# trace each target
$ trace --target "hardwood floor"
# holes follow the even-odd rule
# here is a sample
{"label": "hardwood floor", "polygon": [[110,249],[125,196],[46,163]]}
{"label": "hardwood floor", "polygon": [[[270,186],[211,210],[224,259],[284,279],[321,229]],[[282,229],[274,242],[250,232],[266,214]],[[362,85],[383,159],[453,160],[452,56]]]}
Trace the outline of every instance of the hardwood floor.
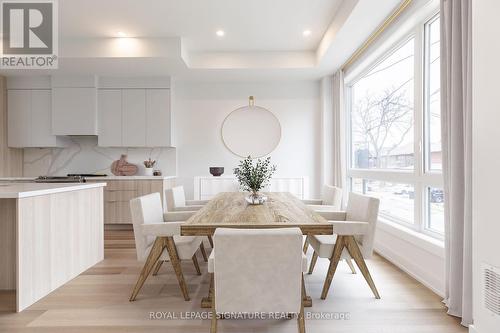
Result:
{"label": "hardwood floor", "polygon": [[[210,309],[200,309],[200,299],[208,294],[209,276],[206,272],[206,263],[199,258],[202,276],[197,275],[191,260],[183,262],[182,267],[191,298],[189,302],[184,301],[171,265],[166,264],[161,267],[158,275],[149,277],[134,303],[128,300],[142,265],[136,261],[132,233],[128,231],[106,231],[105,260],[87,271],[22,312],[13,314],[12,301],[15,296],[12,292],[0,292],[0,332],[42,332],[46,333],[107,332],[170,332],[210,332],[210,319],[201,319],[196,316],[208,316]],[[318,259],[314,273],[305,277],[306,290],[313,300],[313,307],[305,309],[306,321],[306,332],[367,333],[467,333],[456,318],[447,315],[439,297],[379,256],[375,256],[368,265],[382,298],[376,300],[361,274],[351,274],[350,268],[344,261],[340,262],[327,299],[321,301],[320,296],[328,265],[328,260]],[[218,332],[298,332],[296,320],[218,320]],[[328,316],[347,315],[348,319],[319,319],[321,313]],[[150,319],[150,312],[157,313],[160,319]],[[307,256],[313,255],[311,248]]]}

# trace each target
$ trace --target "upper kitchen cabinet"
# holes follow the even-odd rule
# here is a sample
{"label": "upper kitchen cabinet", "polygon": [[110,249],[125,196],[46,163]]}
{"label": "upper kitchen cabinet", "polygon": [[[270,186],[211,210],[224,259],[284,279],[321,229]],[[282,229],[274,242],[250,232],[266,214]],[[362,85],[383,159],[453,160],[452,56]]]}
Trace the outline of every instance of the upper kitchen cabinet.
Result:
{"label": "upper kitchen cabinet", "polygon": [[150,129],[146,125],[147,114],[146,97],[146,89],[124,89],[122,92],[122,146],[131,147],[144,147],[148,146],[146,142],[147,131]]}
{"label": "upper kitchen cabinet", "polygon": [[98,105],[99,123],[98,145],[112,147],[173,147],[170,93],[170,81],[162,78],[156,78],[152,80],[145,78],[105,78],[99,81]]}
{"label": "upper kitchen cabinet", "polygon": [[146,89],[146,146],[173,146],[172,135],[172,123],[170,105],[170,89]]}
{"label": "upper kitchen cabinet", "polygon": [[98,94],[98,116],[99,114],[98,123],[98,146],[118,147],[122,145],[122,91],[119,89],[99,89]]}
{"label": "upper kitchen cabinet", "polygon": [[48,89],[11,89],[7,91],[8,97],[8,146],[13,148],[32,147],[53,147],[64,146],[65,140],[52,135],[51,120],[51,112],[52,108],[51,97],[51,91]]}
{"label": "upper kitchen cabinet", "polygon": [[54,135],[98,135],[97,97],[97,81],[94,76],[86,77],[58,77],[54,76],[52,79],[52,100],[53,104],[52,113],[52,130]]}

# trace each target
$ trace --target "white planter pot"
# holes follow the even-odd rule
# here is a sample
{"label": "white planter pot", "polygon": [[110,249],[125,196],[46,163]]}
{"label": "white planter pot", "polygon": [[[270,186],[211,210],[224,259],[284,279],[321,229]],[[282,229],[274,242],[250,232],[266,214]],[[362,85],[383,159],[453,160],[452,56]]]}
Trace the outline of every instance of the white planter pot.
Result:
{"label": "white planter pot", "polygon": [[147,176],[153,176],[153,168],[144,168],[144,175]]}

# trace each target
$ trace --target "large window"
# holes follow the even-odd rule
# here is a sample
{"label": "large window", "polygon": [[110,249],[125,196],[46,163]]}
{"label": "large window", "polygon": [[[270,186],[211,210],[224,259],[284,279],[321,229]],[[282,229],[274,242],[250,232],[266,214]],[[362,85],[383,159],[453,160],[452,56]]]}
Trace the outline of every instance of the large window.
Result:
{"label": "large window", "polygon": [[352,166],[358,168],[413,169],[414,161],[413,111],[414,97],[414,51],[415,39],[411,38],[402,45],[351,86],[352,106],[351,120],[352,128]]}
{"label": "large window", "polygon": [[371,66],[347,84],[349,99],[349,136],[350,142],[348,175],[352,191],[380,198],[380,217],[388,221],[399,223],[436,237],[442,237],[444,226],[441,163],[440,62],[440,47],[439,16],[436,15],[415,27],[409,35],[398,43]]}

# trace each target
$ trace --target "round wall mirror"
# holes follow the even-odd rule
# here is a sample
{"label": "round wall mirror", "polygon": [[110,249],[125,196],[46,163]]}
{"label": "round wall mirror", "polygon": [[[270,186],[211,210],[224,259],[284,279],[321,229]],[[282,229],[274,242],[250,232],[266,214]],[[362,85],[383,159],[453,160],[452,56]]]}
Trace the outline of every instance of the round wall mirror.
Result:
{"label": "round wall mirror", "polygon": [[281,137],[281,126],[279,121],[273,113],[266,109],[258,106],[253,105],[253,98],[251,97],[249,106],[239,108],[231,112],[225,119],[222,125],[222,138],[225,145],[231,152],[241,157],[251,156],[253,158],[259,158],[268,155],[276,148],[280,141]]}

